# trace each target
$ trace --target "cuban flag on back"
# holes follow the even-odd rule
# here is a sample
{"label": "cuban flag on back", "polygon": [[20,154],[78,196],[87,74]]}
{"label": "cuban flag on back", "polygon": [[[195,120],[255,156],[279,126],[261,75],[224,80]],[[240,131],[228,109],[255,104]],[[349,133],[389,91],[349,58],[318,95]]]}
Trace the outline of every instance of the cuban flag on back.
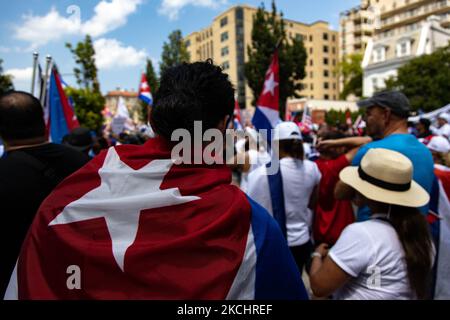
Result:
{"label": "cuban flag on back", "polygon": [[51,73],[48,94],[48,118],[47,126],[51,141],[55,143],[61,143],[64,136],[70,133],[75,128],[80,126],[70,102],[65,93],[63,88],[61,78],[55,66],[53,66]]}
{"label": "cuban flag on back", "polygon": [[279,116],[279,72],[278,51],[276,50],[273,56],[272,61],[268,70],[266,73],[265,80],[262,92],[258,100],[254,115],[252,119],[253,124],[257,130],[264,129],[268,131],[268,142],[270,145],[271,135],[271,131],[281,120]]}
{"label": "cuban flag on back", "polygon": [[442,300],[446,300],[450,299],[450,200],[450,168],[439,165],[435,165],[435,172],[436,178],[432,189],[430,203],[430,212],[427,217],[430,224],[436,250],[436,254],[433,271],[433,290],[432,295],[433,299]]}
{"label": "cuban flag on back", "polygon": [[139,94],[138,96],[140,100],[141,100],[148,105],[152,105],[153,104],[153,100],[149,85],[148,84],[146,77],[146,76],[143,72],[141,79],[139,90]]}
{"label": "cuban flag on back", "polygon": [[307,295],[294,260],[277,224],[264,209],[246,196],[239,188],[231,185],[231,170],[225,165],[175,165],[170,157],[171,149],[167,141],[159,136],[142,146],[123,145],[106,150],[60,184],[41,205],[24,243],[4,299],[306,299]]}

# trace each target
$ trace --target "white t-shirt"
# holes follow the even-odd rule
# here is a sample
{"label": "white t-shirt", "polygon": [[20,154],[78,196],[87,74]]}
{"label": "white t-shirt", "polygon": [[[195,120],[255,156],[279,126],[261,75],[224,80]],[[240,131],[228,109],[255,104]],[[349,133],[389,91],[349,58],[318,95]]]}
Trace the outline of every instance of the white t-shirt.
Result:
{"label": "white t-shirt", "polygon": [[247,192],[248,184],[248,175],[253,171],[259,167],[263,165],[265,165],[271,161],[271,158],[269,154],[264,150],[260,150],[259,152],[256,150],[251,149],[247,151],[249,158],[250,163],[250,167],[248,171],[242,173],[241,178],[240,187],[242,191]]}
{"label": "white t-shirt", "polygon": [[[312,223],[312,212],[308,207],[310,198],[315,186],[319,184],[321,177],[320,171],[315,163],[308,160],[299,160],[291,158],[284,158],[280,160],[280,165],[283,185],[286,219],[287,238],[289,247],[298,246],[304,244],[310,240],[310,231]],[[266,209],[273,215],[272,205],[266,167],[262,166],[250,173],[248,179],[248,195]]]}
{"label": "white t-shirt", "polygon": [[449,138],[450,136],[450,124],[446,123],[444,125],[439,128],[434,128],[433,127],[432,132],[437,135],[444,136],[447,138]]}
{"label": "white t-shirt", "polygon": [[395,230],[388,222],[374,218],[381,215],[372,215],[372,220],[351,224],[344,229],[336,244],[331,249],[329,253],[330,258],[343,270],[352,277],[346,284],[335,293],[334,298],[344,300],[371,300],[414,299],[415,295],[410,288],[404,251]]}

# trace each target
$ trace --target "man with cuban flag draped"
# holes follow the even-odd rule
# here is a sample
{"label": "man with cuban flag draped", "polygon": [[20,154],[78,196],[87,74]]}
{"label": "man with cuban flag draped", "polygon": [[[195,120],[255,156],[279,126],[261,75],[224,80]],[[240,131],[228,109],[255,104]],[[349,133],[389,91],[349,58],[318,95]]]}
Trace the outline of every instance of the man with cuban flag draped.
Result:
{"label": "man with cuban flag draped", "polygon": [[218,129],[223,134],[234,109],[234,91],[227,75],[209,61],[183,65],[168,69],[162,76],[160,88],[156,94],[150,118],[151,124],[158,136],[142,146],[123,145],[106,150],[77,172],[61,183],[42,204],[25,241],[5,295],[5,299],[308,299],[298,270],[278,225],[264,209],[231,184],[231,170],[224,164],[202,164],[174,163],[170,156],[175,143],[170,140],[173,132],[181,128],[193,135],[195,129],[194,121],[202,121],[202,133],[209,129]]}

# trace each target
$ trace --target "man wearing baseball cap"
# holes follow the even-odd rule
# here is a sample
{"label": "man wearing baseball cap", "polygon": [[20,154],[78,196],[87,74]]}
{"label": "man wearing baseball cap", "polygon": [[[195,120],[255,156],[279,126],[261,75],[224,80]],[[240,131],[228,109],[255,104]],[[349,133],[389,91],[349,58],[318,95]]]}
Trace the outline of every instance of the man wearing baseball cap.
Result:
{"label": "man wearing baseball cap", "polygon": [[450,136],[450,123],[449,125],[450,119],[450,115],[447,113],[440,113],[437,119],[438,127],[433,130],[434,135],[443,136],[448,139]]}
{"label": "man wearing baseball cap", "polygon": [[[352,162],[352,166],[358,166],[366,152],[373,148],[383,148],[393,150],[401,153],[407,157],[412,161],[414,170],[414,179],[430,194],[435,177],[433,171],[433,159],[430,151],[412,135],[408,133],[407,121],[411,107],[408,99],[402,92],[396,91],[383,91],[376,94],[369,99],[358,102],[358,106],[365,109],[365,119],[367,126],[367,133],[375,140],[361,147]],[[338,183],[335,194],[337,199],[348,199],[353,197],[353,191],[342,183]],[[363,207],[358,212],[358,220],[361,221],[368,219],[368,207]],[[425,214],[428,212],[428,205],[426,205],[419,210]]]}

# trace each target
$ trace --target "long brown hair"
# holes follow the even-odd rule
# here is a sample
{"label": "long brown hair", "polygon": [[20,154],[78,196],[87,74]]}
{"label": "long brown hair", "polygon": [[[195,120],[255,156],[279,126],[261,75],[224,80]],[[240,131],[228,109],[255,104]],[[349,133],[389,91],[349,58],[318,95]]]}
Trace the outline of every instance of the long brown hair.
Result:
{"label": "long brown hair", "polygon": [[280,140],[279,143],[280,154],[283,153],[291,157],[296,159],[303,160],[304,158],[304,150],[302,140],[290,139],[288,140]]}
{"label": "long brown hair", "polygon": [[425,299],[429,298],[429,287],[431,279],[432,259],[432,252],[433,248],[429,226],[423,214],[416,208],[407,207],[392,205],[389,220],[395,230],[404,249],[409,281],[411,288],[416,294],[418,299]]}

